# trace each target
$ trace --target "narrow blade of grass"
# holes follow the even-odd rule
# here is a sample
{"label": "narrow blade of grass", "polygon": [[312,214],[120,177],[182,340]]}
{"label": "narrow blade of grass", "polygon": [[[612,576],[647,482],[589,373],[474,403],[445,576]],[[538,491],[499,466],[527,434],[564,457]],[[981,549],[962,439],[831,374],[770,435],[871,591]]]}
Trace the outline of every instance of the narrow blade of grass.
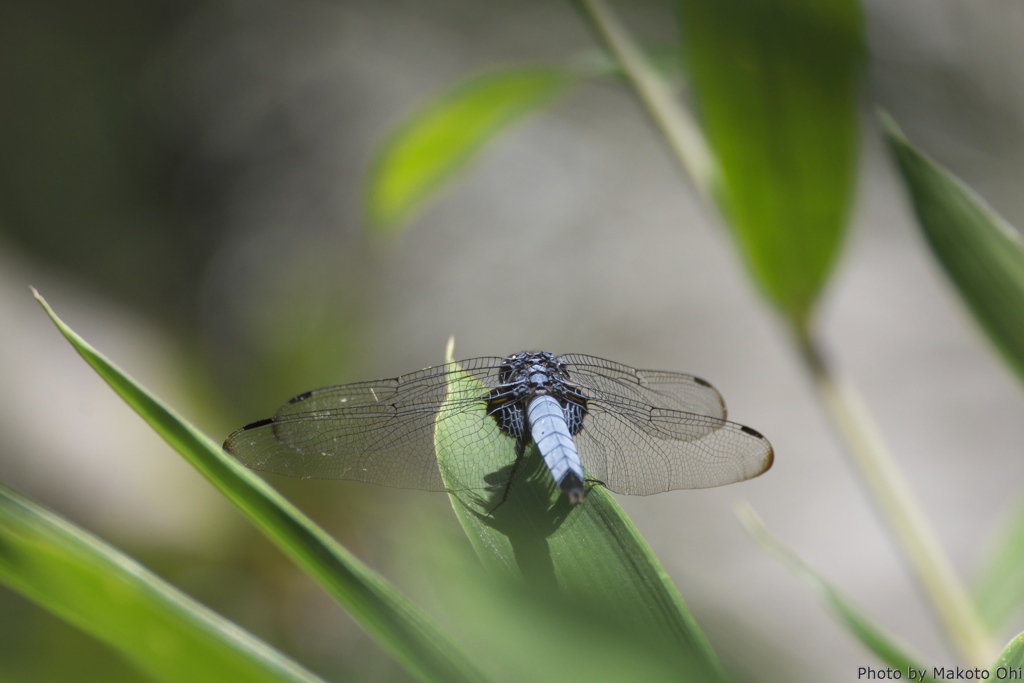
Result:
{"label": "narrow blade of grass", "polygon": [[148,424],[234,504],[262,531],[345,608],[379,643],[420,680],[444,682],[485,680],[485,676],[454,644],[444,632],[389,584],[337,543],[260,478],[225,453],[221,447],[173,412],[89,345],[58,318],[42,297],[32,290],[38,301],[60,331],[87,362]]}
{"label": "narrow blade of grass", "polygon": [[460,84],[417,110],[381,146],[371,166],[365,201],[365,214],[368,225],[374,232],[393,232],[402,227],[431,194],[448,178],[470,162],[482,146],[517,121],[547,105],[570,88],[577,78],[565,69],[537,66],[512,68],[489,72]]}
{"label": "narrow blade of grass", "polygon": [[[645,638],[654,654],[682,680],[691,675],[706,681],[725,679],[715,656],[677,590],[644,540],[610,495],[600,485],[589,486],[585,501],[574,508],[556,487],[534,446],[528,447],[506,499],[503,486],[486,491],[456,490],[449,494],[456,514],[483,564],[495,574],[513,578],[552,601],[586,607],[603,628]],[[514,441],[500,435],[496,422],[486,417],[483,405],[478,414],[467,413],[461,404],[453,414],[439,410],[435,435],[438,460],[446,485],[454,489],[453,481],[486,480],[515,461]],[[487,391],[468,374],[452,378],[449,395],[459,397]]]}
{"label": "narrow blade of grass", "polygon": [[683,63],[705,135],[719,163],[717,198],[756,281],[797,330],[803,333],[810,310],[838,253],[852,192],[858,140],[857,94],[864,50],[861,14],[857,0],[679,0]]}
{"label": "narrow blade of grass", "polygon": [[894,636],[868,618],[845,597],[835,589],[791,549],[769,533],[760,518],[747,503],[737,506],[736,514],[746,531],[761,548],[774,557],[813,590],[849,632],[888,666],[904,671],[911,667],[921,671],[918,658],[909,654],[906,647]]}
{"label": "narrow blade of grass", "polygon": [[911,144],[889,116],[881,114],[886,136],[908,189],[922,230],[935,255],[955,285],[977,321],[1019,377],[1024,381],[1024,241],[1019,233],[970,188]]}
{"label": "narrow blade of grass", "polygon": [[0,581],[69,623],[117,649],[127,659],[155,680],[207,682],[235,681],[313,683],[322,680],[244,630],[188,597],[121,552],[67,521],[0,485]]}

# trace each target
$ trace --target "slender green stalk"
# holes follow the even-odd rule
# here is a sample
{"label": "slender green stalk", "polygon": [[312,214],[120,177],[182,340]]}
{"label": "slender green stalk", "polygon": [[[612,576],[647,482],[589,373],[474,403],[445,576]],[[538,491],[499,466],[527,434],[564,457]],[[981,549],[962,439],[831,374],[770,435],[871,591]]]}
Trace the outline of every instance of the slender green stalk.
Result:
{"label": "slender green stalk", "polygon": [[997,651],[969,593],[940,544],[893,457],[859,393],[850,381],[830,369],[813,343],[802,344],[803,358],[814,379],[816,389],[852,460],[915,573],[944,629],[950,642],[962,658],[972,666],[987,667],[993,660]]}
{"label": "slender green stalk", "polygon": [[[801,344],[805,363],[815,380],[815,385],[851,457],[917,576],[952,645],[962,658],[973,666],[987,667],[995,655],[995,650],[966,588],[941,547],[899,471],[878,430],[853,386],[830,371],[813,345],[807,342]],[[576,0],[598,36],[617,60],[641,103],[664,136],[677,161],[707,200],[713,198],[712,190],[718,172],[716,163],[692,117],[674,97],[669,87],[649,65],[628,32],[602,0]],[[798,330],[799,338],[808,339],[802,330]]]}
{"label": "slender green stalk", "polygon": [[751,538],[815,592],[822,601],[859,641],[882,661],[899,670],[920,670],[925,659],[915,654],[895,636],[876,624],[849,599],[837,590],[797,553],[771,534],[749,503],[743,501],[734,508],[735,513]]}
{"label": "slender green stalk", "polygon": [[650,64],[639,47],[603,0],[578,0],[578,4],[605,45],[620,64],[624,74],[634,89],[644,108],[664,137],[677,161],[705,199],[711,199],[718,172],[717,164],[705,141],[695,120],[679,101],[673,89]]}

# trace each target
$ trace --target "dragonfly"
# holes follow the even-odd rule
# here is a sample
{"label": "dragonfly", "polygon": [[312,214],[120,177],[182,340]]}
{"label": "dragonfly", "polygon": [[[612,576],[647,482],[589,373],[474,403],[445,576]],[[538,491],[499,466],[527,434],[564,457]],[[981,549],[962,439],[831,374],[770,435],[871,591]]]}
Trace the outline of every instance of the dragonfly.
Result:
{"label": "dragonfly", "polygon": [[[505,497],[528,448],[535,445],[557,489],[574,505],[583,502],[588,483],[601,485],[616,493],[643,496],[673,490],[715,487],[754,478],[771,468],[775,454],[768,440],[754,429],[728,421],[724,399],[709,382],[689,374],[639,369],[587,355],[523,352],[504,357],[487,357],[451,362],[394,378],[325,387],[302,393],[288,400],[272,417],[256,420],[231,433],[223,447],[244,465],[256,470],[305,478],[344,479],[400,488],[446,491],[503,487]],[[485,482],[472,461],[491,439],[509,439],[506,460]],[[468,462],[441,465],[436,454],[441,451],[458,453]]]}

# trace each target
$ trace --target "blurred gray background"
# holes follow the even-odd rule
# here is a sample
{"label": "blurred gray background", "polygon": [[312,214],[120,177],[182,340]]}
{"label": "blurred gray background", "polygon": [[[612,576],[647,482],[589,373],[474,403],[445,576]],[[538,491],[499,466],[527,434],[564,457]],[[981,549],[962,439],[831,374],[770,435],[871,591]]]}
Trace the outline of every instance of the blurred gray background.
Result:
{"label": "blurred gray background", "polygon": [[[405,674],[111,393],[54,330],[27,292],[32,283],[77,331],[218,440],[241,423],[270,414],[289,395],[324,384],[394,375],[439,363],[447,336],[456,335],[456,356],[501,355],[524,349],[584,352],[632,365],[696,373],[724,394],[732,418],[764,432],[776,448],[776,466],[760,479],[720,489],[619,499],[664,564],[735,681],[856,680],[856,667],[876,663],[827,615],[812,593],[748,540],[731,511],[737,500],[748,499],[769,527],[872,615],[936,664],[955,664],[892,541],[842,453],[781,324],[746,276],[724,227],[688,186],[626,88],[612,81],[588,85],[499,140],[396,240],[367,240],[360,219],[361,192],[373,148],[419,103],[462,78],[500,64],[569,60],[596,47],[572,4],[540,1],[247,2],[76,2],[7,3],[0,27],[0,464],[1,480],[131,553],[179,586],[333,680],[407,681]],[[1023,224],[1024,8],[1018,2],[870,1],[865,6],[871,59],[865,77],[862,167],[847,242],[820,310],[819,325],[834,361],[854,379],[958,569],[969,579],[1024,490],[1024,394],[972,322],[922,241],[873,120],[876,105],[891,111],[912,140],[967,181],[1017,226]],[[456,544],[461,533],[445,497],[335,482],[273,481],[369,564],[429,606],[410,518],[427,517]],[[0,589],[0,678],[7,680],[142,680],[115,655],[4,588]],[[617,5],[632,30],[651,43],[675,40],[671,6],[653,1]],[[999,640],[1024,628],[1018,617]]]}

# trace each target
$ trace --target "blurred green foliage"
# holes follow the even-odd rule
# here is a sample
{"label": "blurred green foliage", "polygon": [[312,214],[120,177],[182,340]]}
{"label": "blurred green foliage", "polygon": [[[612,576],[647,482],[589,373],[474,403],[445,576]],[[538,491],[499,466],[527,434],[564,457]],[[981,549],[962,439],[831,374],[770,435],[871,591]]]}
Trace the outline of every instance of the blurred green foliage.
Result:
{"label": "blurred green foliage", "polygon": [[462,652],[442,629],[386,581],[339,544],[257,475],[240,464],[221,447],[178,416],[94,349],[59,319],[37,292],[36,298],[59,330],[82,357],[139,416],[246,515],[255,525],[341,605],[387,650],[415,676],[424,681],[477,681],[485,679],[477,666]]}
{"label": "blurred green foliage", "polygon": [[[182,220],[179,211],[218,211],[204,204],[220,191],[232,169],[186,169],[188,151],[154,131],[156,91],[150,70],[164,41],[186,24],[201,2],[135,5],[118,0],[88,6],[49,0],[12,6],[0,27],[0,89],[15,106],[0,107],[0,228],[10,244],[166,322],[185,323],[185,345],[198,337],[203,281],[220,245],[223,220]],[[860,5],[852,0],[687,0],[676,3],[681,20],[681,56],[693,104],[723,171],[717,198],[755,281],[799,333],[806,334],[812,310],[839,252],[851,197],[857,152],[857,96],[865,48]],[[226,402],[244,412],[337,372],[355,346],[363,310],[349,283],[376,275],[355,245],[341,266],[330,253],[314,268],[304,261],[271,282],[255,317],[221,315],[205,325],[236,338],[195,364],[197,374],[221,374],[204,408],[221,420]],[[665,665],[663,644],[651,642],[649,630],[620,625],[582,592],[569,602],[545,592],[530,596],[484,580],[465,563],[447,556],[436,563],[466,599],[446,616],[462,642],[496,655],[486,665],[511,678],[559,669],[562,638],[573,648],[594,648],[583,671],[588,680],[634,675],[649,680],[687,674],[687,656]],[[529,66],[484,74],[428,101],[382,146],[368,186],[366,216],[379,232],[394,230],[501,131],[567,93],[583,74],[561,66]],[[966,186],[921,153],[890,125],[888,134],[928,241],[981,324],[1018,374],[1024,374],[1023,251],[1019,235]],[[604,492],[591,492],[591,511],[604,519],[573,519],[564,533],[555,519],[532,568],[606,586],[621,578],[627,587],[606,597],[620,604],[642,592],[634,617],[644,620],[646,607],[662,611],[676,644],[682,643],[703,676],[714,656],[649,550]],[[4,591],[0,595],[0,675],[11,680],[137,680],[137,673],[104,648]],[[993,627],[1024,602],[1021,524],[1001,544],[980,585],[978,604]],[[912,660],[895,642],[786,548],[773,550],[815,589],[855,636],[885,662],[902,667]],[[500,544],[494,530],[454,500],[465,529],[484,559],[509,565],[528,556]],[[366,516],[383,515],[387,505],[356,493],[337,501],[334,490],[305,500],[312,507],[365,506]],[[230,550],[238,564],[210,589],[209,600],[232,609],[223,586],[273,559],[237,560],[247,552]],[[1013,640],[999,662],[1019,666],[1021,640]],[[420,623],[397,602],[396,630]],[[625,550],[618,555],[600,547],[609,528]],[[599,555],[604,561],[584,570],[574,564],[580,556]],[[304,550],[313,565],[325,546]],[[642,566],[625,568],[622,559],[640,558]],[[424,640],[446,640],[439,628]],[[259,322],[239,332],[239,319]],[[277,531],[296,523],[286,515]],[[405,678],[396,668],[381,677]],[[605,65],[593,74],[616,73]]]}
{"label": "blurred green foliage", "polygon": [[153,126],[159,99],[150,79],[155,50],[174,32],[192,9],[192,2],[135,3],[124,0],[110,0],[86,5],[65,0],[8,4],[0,30],[0,90],[7,105],[0,108],[0,230],[14,245],[90,282],[106,294],[149,311],[167,321],[183,322],[193,315],[202,270],[210,257],[209,246],[216,242],[216,224],[193,233],[179,217],[174,177],[181,158]]}
{"label": "blurred green foliage", "polygon": [[310,683],[322,680],[173,588],[123,554],[62,519],[0,485],[0,580],[74,625],[119,649],[122,655],[157,681],[218,681],[240,679],[255,681],[302,681]]}
{"label": "blurred green foliage", "polygon": [[[448,580],[458,580],[465,593],[474,585],[479,593],[471,603],[472,623],[491,618],[518,658],[521,646],[539,637],[555,647],[529,647],[531,655],[514,667],[504,666],[510,652],[483,658],[498,680],[519,680],[509,674],[525,670],[532,679],[563,667],[566,649],[581,656],[574,668],[589,680],[618,680],[633,674],[648,680],[722,679],[722,673],[708,645],[663,570],[630,523],[606,493],[594,489],[583,516],[555,523],[554,557],[547,555],[566,590],[558,590],[554,583],[529,576],[529,584],[510,583],[504,573],[481,584],[466,567],[450,562]],[[271,490],[262,480],[241,466],[133,382],[59,320],[40,297],[40,302],[74,348],[143,418],[289,554],[420,680],[485,680],[485,676],[453,649],[445,633]],[[125,590],[105,593],[101,585],[122,580],[117,573],[133,563],[125,557],[104,568],[117,553],[33,505],[13,499],[16,510],[31,510],[40,530],[59,529],[46,544],[27,543],[24,532],[9,536],[24,553],[4,552],[8,570],[2,578],[71,621],[123,648],[128,656],[159,678],[196,680],[207,674],[217,680],[254,676],[225,671],[216,658],[203,657],[196,643],[215,648],[219,639],[203,637],[203,626],[218,621],[168,588],[158,589],[157,595],[178,595],[176,613],[199,624],[176,630],[178,647],[164,647],[168,638],[152,638],[161,608],[152,593],[138,592],[140,609],[126,609]],[[250,643],[251,651],[228,662],[279,675],[289,670],[273,651]],[[504,561],[514,564],[524,558],[516,540],[545,543],[545,538],[528,538],[536,520],[528,513],[519,534],[511,534]],[[80,558],[73,563],[96,575],[85,579],[63,564],[42,572],[50,557],[63,554]],[[10,513],[0,505],[0,527],[16,525],[27,515]],[[147,573],[138,566],[123,578],[146,581]],[[506,511],[536,502],[533,498],[521,503],[518,490]],[[249,637],[229,628],[224,632],[246,643]],[[179,670],[182,664],[198,668],[189,674]],[[509,591],[522,594],[508,603]],[[51,544],[57,555],[43,551]],[[473,524],[468,533],[480,534]]]}
{"label": "blurred green foliage", "polygon": [[919,150],[907,140],[892,119],[883,115],[886,135],[907,186],[922,230],[935,256],[942,265],[979,324],[1019,378],[1024,381],[1024,238],[970,188]]}
{"label": "blurred green foliage", "polygon": [[[908,189],[921,229],[933,252],[979,324],[1010,367],[1024,381],[1024,242],[1021,235],[968,186],[909,142],[892,118],[883,113],[882,121],[887,139]],[[1014,521],[1005,531],[983,566],[976,590],[976,600],[982,616],[990,628],[997,629],[1024,604],[1024,510],[1019,510]]]}
{"label": "blurred green foliage", "polygon": [[393,232],[409,219],[414,211],[451,175],[462,168],[483,144],[526,115],[547,105],[569,88],[578,78],[569,70],[551,67],[518,67],[483,74],[464,83],[426,104],[384,142],[377,154],[367,182],[366,214],[369,225],[378,232]]}
{"label": "blurred green foliage", "polygon": [[[991,679],[996,680],[1012,680],[1015,674],[1019,679],[1021,669],[1024,665],[1024,633],[1020,633],[1010,640],[990,669]],[[1015,670],[1010,673],[1009,669]]]}
{"label": "blurred green foliage", "polygon": [[855,0],[776,0],[681,0],[676,3],[680,18],[683,63],[702,127],[722,170],[717,197],[755,280],[798,332],[805,334],[811,310],[839,253],[853,190],[858,150],[858,102],[861,67],[865,52],[860,4]]}
{"label": "blurred green foliage", "polygon": [[34,603],[5,587],[0,585],[0,651],[0,675],[6,683],[64,683],[68,681],[80,681],[84,683],[146,683],[152,680],[118,655],[115,651],[104,646],[81,630],[44,610]]}
{"label": "blurred green foliage", "polygon": [[983,560],[979,577],[976,583],[975,598],[982,617],[991,629],[997,630],[1024,605],[1024,506],[1018,506],[1008,528],[1001,530],[998,541]]}
{"label": "blurred green foliage", "polygon": [[[801,336],[807,332],[810,312],[839,253],[853,190],[858,150],[858,98],[865,51],[860,4],[855,0],[764,2],[760,0],[686,0],[676,4],[681,20],[681,57],[702,126],[721,168],[717,197],[756,282]],[[452,174],[513,121],[550,103],[575,80],[563,68],[522,67],[491,72],[454,87],[415,111],[377,151],[369,177],[365,209],[371,227],[393,230],[410,219],[412,212]],[[594,75],[614,74],[614,68],[592,69]]]}
{"label": "blurred green foliage", "polygon": [[789,547],[770,534],[758,516],[747,503],[738,507],[737,515],[752,539],[807,585],[833,614],[862,645],[882,662],[901,671],[906,671],[911,667],[918,671],[922,668],[920,657],[911,654],[907,646],[884,628],[876,623],[831,584]]}

